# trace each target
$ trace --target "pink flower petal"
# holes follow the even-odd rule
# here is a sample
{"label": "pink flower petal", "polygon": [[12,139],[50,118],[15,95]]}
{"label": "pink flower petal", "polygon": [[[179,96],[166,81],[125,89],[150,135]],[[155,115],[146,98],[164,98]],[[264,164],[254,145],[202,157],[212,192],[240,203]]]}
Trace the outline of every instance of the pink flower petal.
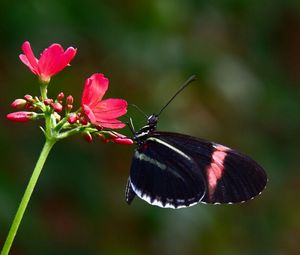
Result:
{"label": "pink flower petal", "polygon": [[60,45],[56,44],[52,44],[51,46],[45,49],[41,55],[39,62],[39,71],[44,74],[43,75],[47,76],[51,76],[51,75],[56,69],[58,65],[61,60],[61,57],[63,53],[63,49]]}
{"label": "pink flower petal", "polygon": [[87,105],[89,105],[92,109],[100,101],[103,97],[108,88],[108,84],[109,82],[107,78],[105,78],[103,74],[94,74],[86,80],[82,97],[82,104]]}
{"label": "pink flower petal", "polygon": [[97,125],[97,121],[95,116],[91,108],[87,105],[82,105],[83,110],[84,112],[91,122],[92,123]]}
{"label": "pink flower petal", "polygon": [[39,70],[44,76],[49,77],[53,76],[67,66],[72,59],[75,55],[77,50],[72,47],[69,47],[65,52],[61,45],[57,44],[52,44],[49,48],[45,49],[40,58],[39,63]]}
{"label": "pink flower petal", "polygon": [[77,49],[73,48],[74,47],[69,47],[64,53],[63,57],[63,61],[62,61],[64,66],[67,66],[75,56],[77,52]]}
{"label": "pink flower petal", "polygon": [[100,118],[96,117],[94,113],[90,107],[85,105],[83,105],[83,108],[84,112],[89,119],[91,123],[95,125],[99,125],[106,128],[121,128],[125,127],[125,124],[121,122],[121,121],[114,118]]}
{"label": "pink flower petal", "polygon": [[38,68],[38,61],[35,57],[33,53],[29,42],[27,41],[25,41],[22,46],[22,51],[23,49],[24,54],[20,54],[19,57],[22,62],[27,66],[28,66],[33,73],[37,75],[40,75]]}
{"label": "pink flower petal", "polygon": [[39,70],[41,74],[45,77],[50,77],[55,74],[62,69],[61,66],[61,62],[63,53],[63,49],[60,45],[56,44],[52,44],[50,47],[45,49],[41,55],[39,62]]}
{"label": "pink flower petal", "polygon": [[110,98],[110,99],[103,100],[99,102],[96,106],[93,111],[96,118],[99,119],[103,118],[104,119],[108,119],[117,118],[123,115],[127,112],[127,103],[125,100],[121,99],[114,99]]}
{"label": "pink flower petal", "polygon": [[119,120],[115,119],[105,119],[99,120],[97,119],[96,123],[94,123],[92,124],[103,126],[101,127],[108,128],[117,129],[124,128],[126,125]]}

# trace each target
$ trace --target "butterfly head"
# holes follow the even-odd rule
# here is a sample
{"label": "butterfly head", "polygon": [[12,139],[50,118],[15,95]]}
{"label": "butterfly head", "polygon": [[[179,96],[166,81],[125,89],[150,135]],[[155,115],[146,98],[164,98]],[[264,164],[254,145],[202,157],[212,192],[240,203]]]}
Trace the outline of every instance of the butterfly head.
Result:
{"label": "butterfly head", "polygon": [[157,124],[159,117],[158,119],[158,115],[154,114],[153,114],[149,116],[147,120],[147,126],[149,127],[149,131],[152,131],[156,129]]}
{"label": "butterfly head", "polygon": [[143,144],[143,143],[149,135],[152,132],[156,130],[156,128],[158,120],[158,115],[154,114],[151,114],[147,119],[147,125],[143,126],[139,131],[135,132],[134,131],[134,135],[133,140],[139,145]]}

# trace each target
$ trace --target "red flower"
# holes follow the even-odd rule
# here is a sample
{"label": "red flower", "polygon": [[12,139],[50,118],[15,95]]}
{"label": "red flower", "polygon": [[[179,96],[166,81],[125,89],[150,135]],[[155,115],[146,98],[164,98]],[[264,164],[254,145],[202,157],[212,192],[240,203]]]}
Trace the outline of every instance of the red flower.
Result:
{"label": "red flower", "polygon": [[6,117],[10,120],[16,122],[25,122],[29,121],[35,117],[36,115],[36,113],[23,111],[18,111],[20,112],[14,112],[9,114],[8,113]]}
{"label": "red flower", "polygon": [[20,60],[36,75],[44,82],[49,82],[51,77],[62,70],[68,65],[75,55],[77,50],[70,46],[65,52],[60,44],[53,44],[49,47],[44,50],[39,59],[36,58],[33,53],[29,42],[27,41],[22,44],[22,49],[24,53],[19,55]]}
{"label": "red flower", "polygon": [[116,118],[124,115],[127,111],[127,102],[122,99],[109,98],[109,99],[102,100],[103,97],[108,88],[109,80],[105,78],[103,74],[94,74],[86,80],[83,92],[82,99],[82,107],[85,114],[91,122],[92,124],[100,126],[106,128],[111,128],[115,129],[122,128],[126,125]]}

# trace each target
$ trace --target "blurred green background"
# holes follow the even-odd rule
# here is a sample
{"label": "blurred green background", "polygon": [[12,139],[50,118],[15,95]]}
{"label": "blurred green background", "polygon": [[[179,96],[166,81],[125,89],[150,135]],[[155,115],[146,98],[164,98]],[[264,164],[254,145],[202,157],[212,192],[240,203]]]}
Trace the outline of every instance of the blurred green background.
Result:
{"label": "blurred green background", "polygon": [[[97,140],[88,145],[81,137],[73,137],[57,144],[48,159],[14,243],[12,255],[69,255],[120,254],[124,255],[155,254],[189,255],[200,254],[210,255],[261,254],[300,254],[300,168],[299,145],[300,115],[300,2],[296,0],[260,1],[227,0],[211,1],[188,0],[184,1],[168,0],[138,1],[48,0],[10,1],[0,0],[0,29],[1,33],[0,62],[1,163],[0,176],[0,242],[3,243],[15,212],[43,144],[43,136],[36,123],[16,124],[6,120],[5,115],[12,110],[9,105],[16,98],[21,98],[24,94],[39,95],[37,79],[18,59],[23,41],[29,40],[36,55],[53,42],[61,43],[64,47],[73,46],[79,50],[71,66],[53,78],[49,90],[49,95],[54,97],[61,91],[75,96],[75,105],[80,106],[80,98],[85,78],[96,72],[103,72],[110,80],[110,88],[107,97],[121,97],[137,105],[149,114],[158,111],[167,100],[191,74],[196,74],[199,79],[183,92],[162,114],[158,129],[184,133],[212,140],[239,150],[256,159],[267,171],[269,178],[267,189],[256,199],[242,205],[200,205],[180,210],[159,209],[137,199],[129,206],[125,203],[124,192],[134,146],[103,144]],[[134,109],[129,109],[129,116],[133,117],[137,129],[145,124],[145,118]],[[130,135],[130,131],[124,128],[123,133]]]}

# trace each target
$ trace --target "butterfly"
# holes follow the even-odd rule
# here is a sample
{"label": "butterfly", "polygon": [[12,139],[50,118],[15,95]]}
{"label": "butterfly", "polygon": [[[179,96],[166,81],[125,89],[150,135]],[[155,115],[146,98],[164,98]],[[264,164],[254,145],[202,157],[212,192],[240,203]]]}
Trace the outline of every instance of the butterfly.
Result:
{"label": "butterfly", "polygon": [[243,202],[251,199],[260,194],[265,187],[267,182],[267,175],[263,168],[251,158],[226,146],[210,141],[179,133],[157,131],[156,129],[160,114],[173,99],[189,84],[196,78],[193,76],[188,79],[161,110],[158,114],[153,114],[148,117],[147,124],[138,131],[134,131],[132,119],[129,126],[134,134],[133,139],[137,145],[133,157],[125,194],[127,203],[130,204],[136,196],[144,200],[150,204],[164,208],[173,208],[175,209],[192,206],[198,203],[219,204],[227,204]]}

